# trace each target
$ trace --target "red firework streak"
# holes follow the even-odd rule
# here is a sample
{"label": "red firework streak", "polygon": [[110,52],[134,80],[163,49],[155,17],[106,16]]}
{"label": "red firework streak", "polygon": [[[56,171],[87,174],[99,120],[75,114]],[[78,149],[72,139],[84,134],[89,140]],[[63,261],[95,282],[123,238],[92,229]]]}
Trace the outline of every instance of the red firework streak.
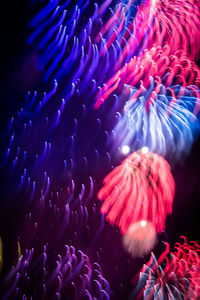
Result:
{"label": "red firework streak", "polygon": [[146,220],[153,223],[158,233],[164,230],[167,214],[171,214],[174,196],[175,185],[173,177],[170,170],[170,166],[164,158],[156,154],[150,153],[144,153],[141,151],[133,153],[124,160],[121,165],[115,168],[111,173],[107,175],[103,181],[104,185],[98,194],[98,199],[105,199],[101,208],[101,212],[106,215],[106,219],[112,225],[116,224],[121,230],[122,234],[126,233],[130,225],[141,220]]}
{"label": "red firework streak", "polygon": [[101,105],[111,94],[117,90],[120,92],[122,91],[125,85],[135,86],[139,86],[141,81],[144,88],[148,88],[150,81],[150,77],[156,78],[160,77],[160,82],[165,76],[165,87],[169,87],[173,84],[174,85],[190,86],[193,90],[197,98],[200,99],[198,87],[200,86],[200,71],[197,65],[191,60],[188,57],[184,52],[180,50],[175,52],[174,55],[170,55],[170,46],[166,44],[163,48],[154,46],[150,50],[146,50],[137,57],[133,57],[128,64],[127,64],[116,73],[101,89],[98,93],[96,97],[97,100],[94,107],[98,109]]}
{"label": "red firework streak", "polygon": [[190,53],[190,57],[197,60],[199,56],[200,44],[196,37],[200,32],[199,19],[200,15],[199,8],[200,3],[199,0],[195,1],[191,0],[187,1],[181,0],[147,0],[139,7],[135,18],[132,24],[132,32],[130,27],[128,31],[132,34],[126,35],[126,45],[123,49],[121,57],[119,59],[118,68],[128,55],[133,56],[139,46],[141,51],[147,48],[150,49],[153,45],[160,46],[167,44],[170,46],[171,54],[180,49],[184,50],[185,52]]}
{"label": "red firework streak", "polygon": [[[170,248],[168,243],[165,243],[166,247],[165,251],[161,255],[157,261],[152,252],[149,262],[143,266],[143,267],[136,277],[133,280],[134,285],[136,278],[139,274],[143,285],[145,284],[144,288],[141,289],[137,297],[133,299],[143,299],[143,296],[147,300],[154,299],[154,295],[159,292],[160,296],[166,299],[172,299],[171,296],[172,295],[177,299],[191,299],[196,300],[200,299],[200,256],[199,258],[200,250],[200,245],[196,242],[192,241],[188,244],[186,237],[182,236],[184,243],[176,243],[174,252],[170,252]],[[144,296],[144,291],[150,291]],[[143,277],[144,274],[148,275]],[[144,278],[145,282],[142,282]]]}

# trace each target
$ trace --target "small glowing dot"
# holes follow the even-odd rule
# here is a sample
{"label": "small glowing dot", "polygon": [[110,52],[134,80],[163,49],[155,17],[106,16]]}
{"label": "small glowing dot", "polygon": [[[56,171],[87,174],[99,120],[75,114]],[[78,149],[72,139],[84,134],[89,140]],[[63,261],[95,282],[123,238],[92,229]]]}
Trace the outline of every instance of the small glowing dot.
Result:
{"label": "small glowing dot", "polygon": [[122,154],[126,155],[127,154],[130,152],[130,147],[128,145],[124,145],[124,147],[123,145],[121,150]]}
{"label": "small glowing dot", "polygon": [[148,153],[148,149],[149,151],[148,147],[145,146],[141,148],[141,152],[144,154]]}
{"label": "small glowing dot", "polygon": [[140,224],[141,224],[142,227],[145,227],[147,223],[145,220],[142,220]]}

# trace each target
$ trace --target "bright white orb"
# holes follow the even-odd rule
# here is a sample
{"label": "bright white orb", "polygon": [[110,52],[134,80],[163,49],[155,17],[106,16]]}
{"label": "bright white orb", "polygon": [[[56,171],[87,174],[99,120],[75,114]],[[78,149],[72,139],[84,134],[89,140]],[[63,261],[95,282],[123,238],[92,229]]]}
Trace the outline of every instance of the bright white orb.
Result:
{"label": "bright white orb", "polygon": [[140,224],[142,227],[145,227],[147,224],[148,223],[144,220],[142,220]]}
{"label": "bright white orb", "polygon": [[130,151],[130,147],[127,145],[123,145],[121,149],[122,154],[125,155],[129,153]]}
{"label": "bright white orb", "polygon": [[145,146],[141,148],[141,152],[144,154],[147,154],[149,150],[148,147]]}

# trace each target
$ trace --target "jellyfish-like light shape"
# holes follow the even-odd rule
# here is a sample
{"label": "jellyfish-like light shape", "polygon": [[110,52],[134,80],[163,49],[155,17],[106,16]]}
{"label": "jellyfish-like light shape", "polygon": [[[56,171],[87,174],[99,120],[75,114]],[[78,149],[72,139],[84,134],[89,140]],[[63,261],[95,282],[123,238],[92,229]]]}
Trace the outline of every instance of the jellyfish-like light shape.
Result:
{"label": "jellyfish-like light shape", "polygon": [[132,295],[131,299],[143,299],[147,300],[156,299],[176,299],[180,300],[185,299],[192,299],[196,300],[200,298],[200,256],[199,258],[200,245],[192,241],[189,244],[184,236],[184,243],[176,243],[174,252],[170,252],[169,246],[166,242],[166,249],[157,260],[152,252],[149,262],[145,265],[143,267],[139,275],[138,283]]}
{"label": "jellyfish-like light shape", "polygon": [[165,223],[167,214],[171,214],[174,195],[175,184],[169,165],[165,159],[158,155],[150,152],[144,153],[142,151],[138,151],[131,154],[117,167],[113,171],[107,175],[103,181],[104,185],[98,193],[98,198],[104,200],[101,208],[101,212],[106,215],[107,221],[112,225],[116,224],[120,229],[123,235],[125,234],[131,225],[140,221],[147,221],[152,222],[159,234],[165,227]]}
{"label": "jellyfish-like light shape", "polygon": [[115,138],[111,141],[116,148],[122,144],[130,145],[131,149],[136,150],[146,145],[151,151],[168,158],[170,160],[177,161],[184,158],[189,152],[193,142],[200,130],[199,117],[200,102],[199,99],[199,90],[193,86],[182,87],[178,85],[167,88],[160,82],[159,77],[156,81],[151,78],[151,83],[147,90],[143,85],[142,82],[139,89],[138,89],[127,86],[124,91],[125,97],[128,93],[128,100],[125,105],[124,111],[114,129],[115,134]]}

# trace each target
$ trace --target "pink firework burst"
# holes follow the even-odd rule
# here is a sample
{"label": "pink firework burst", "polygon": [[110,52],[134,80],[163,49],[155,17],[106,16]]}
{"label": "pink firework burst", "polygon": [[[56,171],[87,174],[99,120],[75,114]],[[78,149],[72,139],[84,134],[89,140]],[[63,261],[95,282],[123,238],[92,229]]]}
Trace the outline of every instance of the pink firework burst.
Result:
{"label": "pink firework burst", "polygon": [[143,299],[147,300],[156,299],[191,299],[196,300],[200,298],[200,245],[192,240],[189,244],[186,238],[182,236],[184,242],[175,244],[174,252],[170,252],[170,248],[168,243],[165,243],[166,249],[157,260],[152,252],[149,262],[142,268],[139,276],[139,280],[136,288],[134,291],[131,299]]}
{"label": "pink firework burst", "polygon": [[109,174],[104,179],[104,185],[98,194],[98,198],[105,200],[101,208],[101,212],[106,215],[107,221],[112,225],[116,224],[120,229],[123,235],[125,234],[131,225],[142,220],[151,222],[155,227],[157,232],[159,233],[164,229],[167,215],[172,213],[172,208],[175,186],[174,180],[170,170],[170,166],[164,158],[156,154],[151,153],[144,147],[139,151],[131,154],[117,167]]}
{"label": "pink firework burst", "polygon": [[154,43],[158,46],[162,46],[169,43],[172,55],[176,50],[181,49],[188,53],[190,52],[190,57],[193,58],[198,59],[200,46],[199,42],[196,38],[199,34],[200,30],[199,23],[199,0],[164,0],[146,0],[139,8],[133,23],[132,32],[126,38],[126,45],[123,49],[121,57],[119,58],[118,67],[128,55],[132,56],[136,53],[138,48],[142,51],[147,48],[150,49]]}
{"label": "pink firework burst", "polygon": [[125,85],[135,86],[139,88],[142,84],[146,88],[148,88],[150,82],[150,78],[157,78],[161,82],[163,82],[166,88],[168,88],[173,85],[182,85],[183,87],[192,85],[192,88],[196,94],[199,99],[199,95],[198,88],[200,85],[200,70],[193,60],[192,61],[184,51],[180,50],[176,51],[173,55],[170,55],[171,50],[169,45],[167,44],[163,47],[155,45],[149,50],[146,50],[137,57],[135,56],[123,67],[119,71],[115,73],[111,79],[107,81],[105,85],[100,89],[96,96],[95,109],[98,109],[104,101],[108,99],[110,95],[117,92],[121,93]]}

